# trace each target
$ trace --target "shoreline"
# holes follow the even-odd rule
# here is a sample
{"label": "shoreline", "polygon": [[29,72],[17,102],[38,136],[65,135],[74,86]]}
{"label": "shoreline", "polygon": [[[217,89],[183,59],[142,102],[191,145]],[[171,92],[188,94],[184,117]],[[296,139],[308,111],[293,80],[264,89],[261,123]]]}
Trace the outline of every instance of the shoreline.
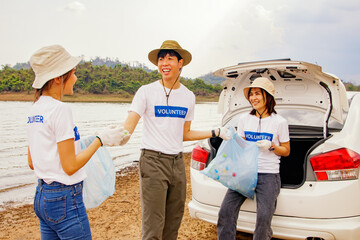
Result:
{"label": "shoreline", "polygon": [[[74,93],[74,95],[70,96],[64,96],[63,99],[64,102],[126,102],[131,103],[132,99],[132,97],[130,98],[126,98],[116,94],[86,94]],[[28,93],[26,92],[16,93],[12,92],[9,92],[5,93],[0,93],[0,101],[28,101],[33,102],[34,100],[34,93],[32,92]]]}
{"label": "shoreline", "polygon": [[[71,96],[64,96],[62,101],[67,102],[108,102],[131,103],[134,96],[128,97],[124,97],[118,94],[85,94],[75,93]],[[27,101],[34,102],[34,92],[27,93],[29,92],[22,92],[18,93],[14,92],[4,92],[0,94],[0,101]],[[203,102],[218,102],[219,96],[206,97],[202,96],[196,96],[196,103]]]}

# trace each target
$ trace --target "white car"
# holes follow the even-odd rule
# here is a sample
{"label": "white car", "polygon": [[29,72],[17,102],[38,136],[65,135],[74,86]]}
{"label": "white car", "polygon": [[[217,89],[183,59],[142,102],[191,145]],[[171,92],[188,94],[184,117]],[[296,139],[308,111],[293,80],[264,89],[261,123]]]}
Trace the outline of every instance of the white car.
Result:
{"label": "white car", "polygon": [[[241,114],[248,114],[252,108],[243,95],[243,88],[247,86],[256,78],[262,76],[271,79],[275,86],[276,112],[288,120],[289,126],[291,151],[290,156],[281,158],[280,170],[282,185],[277,202],[277,208],[272,221],[273,236],[282,239],[293,239],[360,240],[360,181],[359,177],[360,155],[360,94],[353,95],[350,108],[345,86],[336,76],[322,72],[321,66],[305,62],[284,59],[267,61],[244,63],[220,69],[213,75],[227,78],[223,83],[224,88],[219,99],[219,110],[222,114],[221,126],[229,124],[235,127]],[[191,176],[192,200],[188,205],[189,210],[192,217],[216,224],[220,206],[227,189],[221,184],[207,177],[200,172],[213,159],[222,140],[218,138],[211,138],[202,141],[193,149],[190,172]],[[236,229],[243,232],[253,233],[256,219],[256,201],[248,199],[241,207]]]}

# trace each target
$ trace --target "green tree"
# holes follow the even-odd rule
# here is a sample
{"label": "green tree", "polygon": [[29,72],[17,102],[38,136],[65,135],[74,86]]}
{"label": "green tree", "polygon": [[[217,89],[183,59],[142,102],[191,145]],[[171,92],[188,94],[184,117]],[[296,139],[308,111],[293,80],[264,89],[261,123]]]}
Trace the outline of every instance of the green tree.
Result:
{"label": "green tree", "polygon": [[[81,62],[76,69],[76,73],[78,80],[74,86],[74,91],[78,93],[92,93],[97,94],[116,93],[122,96],[131,96],[135,94],[139,87],[145,84],[148,84],[157,80],[161,79],[161,74],[157,71],[152,71],[141,64],[137,64],[136,67],[132,67],[127,64],[123,64],[116,60],[114,61],[108,58],[104,59],[96,58],[94,60]],[[31,86],[35,77],[34,73],[28,64],[16,63],[16,69],[4,64],[0,73],[0,93],[5,91],[20,92],[24,91],[29,92],[33,90]],[[180,82],[182,83],[198,96],[216,96],[221,92],[222,88],[219,84],[209,84],[198,78],[193,80],[191,79],[186,79],[181,77]]]}

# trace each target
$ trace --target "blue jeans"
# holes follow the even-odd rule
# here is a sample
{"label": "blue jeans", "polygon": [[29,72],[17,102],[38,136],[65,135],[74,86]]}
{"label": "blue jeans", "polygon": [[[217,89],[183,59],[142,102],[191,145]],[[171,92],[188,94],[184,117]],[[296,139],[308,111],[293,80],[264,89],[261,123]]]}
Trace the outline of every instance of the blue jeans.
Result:
{"label": "blue jeans", "polygon": [[34,202],[34,209],[40,223],[41,238],[42,240],[65,239],[91,239],[91,233],[88,218],[84,204],[82,194],[83,182],[72,185],[66,185],[56,182],[48,184],[41,180],[38,181]]}
{"label": "blue jeans", "polygon": [[[276,208],[276,199],[279,194],[281,185],[280,176],[279,174],[258,173],[258,180],[255,192],[257,205],[257,216],[255,229],[253,237],[254,240],[270,240],[272,237],[271,220]],[[228,188],[228,190],[221,205],[218,217],[217,229],[218,239],[221,240],[235,240],[236,236],[236,226],[240,208],[246,199],[246,197],[239,193]]]}

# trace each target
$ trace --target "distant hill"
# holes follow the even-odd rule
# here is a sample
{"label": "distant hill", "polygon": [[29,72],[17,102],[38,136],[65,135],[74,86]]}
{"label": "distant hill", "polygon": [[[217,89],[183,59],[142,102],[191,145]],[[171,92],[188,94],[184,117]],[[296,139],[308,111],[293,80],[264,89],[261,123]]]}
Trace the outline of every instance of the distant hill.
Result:
{"label": "distant hill", "polygon": [[[142,64],[136,61],[137,62],[122,62],[117,59],[95,57],[95,58],[90,60],[91,64],[94,66],[104,66],[113,68],[117,65],[124,67],[124,66],[128,66],[133,69],[140,68],[147,72],[151,72],[153,71],[144,64]],[[29,60],[28,62],[21,63],[17,63],[12,67],[8,65],[8,67],[9,67],[15,70],[27,69],[31,68]],[[84,60],[80,63],[84,63],[85,62]]]}
{"label": "distant hill", "polygon": [[[105,66],[109,68],[114,68],[117,66],[128,68],[132,70],[141,69],[147,73],[158,74],[157,70],[152,70],[145,65],[136,61],[132,62],[122,62],[117,59],[95,57],[88,61],[83,61],[80,63],[84,64],[89,63],[93,66]],[[225,80],[225,78],[213,76],[211,72],[210,73],[202,75],[196,78],[200,79],[207,84],[215,85],[220,84]],[[12,68],[10,65],[0,66],[0,74],[2,70],[1,67],[5,69],[12,69],[17,71],[24,70],[29,70],[31,69],[29,61],[24,63],[16,63]],[[356,83],[352,82],[347,82],[342,80],[346,87],[347,91],[360,91],[360,85],[358,84],[359,80],[358,79]],[[196,79],[182,78],[186,81],[194,82]],[[0,93],[2,88],[0,81]],[[30,72],[32,73],[32,69]]]}
{"label": "distant hill", "polygon": [[347,91],[360,91],[360,85],[355,85],[352,83],[347,82],[343,82],[345,86]]}
{"label": "distant hill", "polygon": [[[161,78],[161,74],[156,70],[151,70],[143,64],[136,62],[125,63],[121,62],[117,59],[113,60],[109,58],[101,58],[97,57],[89,61],[82,61],[76,68],[76,75],[79,80],[74,87],[74,92],[82,94],[115,94],[127,98],[133,96],[140,86],[153,82]],[[28,63],[17,63],[13,68],[5,64],[0,71],[0,93],[5,92],[30,92],[34,89],[31,87],[34,79],[34,73]],[[221,85],[207,83],[201,79],[187,79],[180,77],[179,81],[197,96],[206,97],[217,97],[220,93],[222,89]]]}
{"label": "distant hill", "polygon": [[203,75],[199,77],[198,78],[209,84],[221,84],[224,80],[225,82],[225,78],[213,76],[212,73],[208,73],[208,74]]}
{"label": "distant hill", "polygon": [[110,58],[103,58],[97,57],[95,58],[90,60],[93,66],[101,66],[105,65],[105,66],[113,68],[117,65],[126,66],[126,65],[133,69],[140,68],[147,72],[151,72],[154,70],[152,70],[146,66],[146,65],[136,61],[134,62],[122,62],[117,59],[117,58],[114,60]]}
{"label": "distant hill", "polygon": [[[90,61],[92,66],[104,66],[108,67],[113,68],[117,65],[119,65],[123,67],[126,66],[130,67],[131,69],[135,69],[139,68],[144,70],[144,71],[149,73],[153,71],[153,70],[149,68],[144,64],[137,62],[122,62],[117,59],[95,57],[95,58],[88,60]],[[214,85],[216,84],[220,84],[226,79],[219,77],[213,76],[211,72],[198,77],[196,77],[204,81],[205,83]],[[9,66],[7,66],[11,68],[15,70],[27,69],[25,70],[31,69],[30,63],[28,62],[24,62],[26,63],[16,63],[13,67]],[[188,80],[193,80],[195,79],[185,78],[183,79]],[[84,59],[81,63],[85,63]]]}
{"label": "distant hill", "polygon": [[26,69],[30,69],[31,67],[29,62],[25,62],[27,63],[19,63],[15,64],[12,68],[16,70]]}

